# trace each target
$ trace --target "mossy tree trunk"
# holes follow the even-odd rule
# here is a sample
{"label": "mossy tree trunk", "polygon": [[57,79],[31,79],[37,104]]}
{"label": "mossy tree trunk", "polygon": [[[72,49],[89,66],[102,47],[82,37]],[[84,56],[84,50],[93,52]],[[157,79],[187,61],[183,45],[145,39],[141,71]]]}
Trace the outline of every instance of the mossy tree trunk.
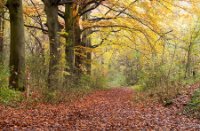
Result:
{"label": "mossy tree trunk", "polygon": [[[65,51],[66,55],[66,61],[68,69],[67,70],[70,74],[71,78],[72,77],[77,79],[73,79],[75,80],[79,79],[81,75],[81,71],[82,60],[81,62],[82,57],[81,54],[82,48],[80,48],[81,46],[81,31],[79,22],[80,20],[79,11],[79,7],[74,3],[69,3],[71,4],[66,4],[65,17],[65,29],[67,33],[66,42],[66,47]],[[69,77],[66,78],[69,79]]]}
{"label": "mossy tree trunk", "polygon": [[75,38],[74,40],[75,44],[74,42],[75,46],[75,72],[78,79],[82,76],[83,71],[82,69],[83,65],[82,61],[83,63],[82,59],[83,61],[83,48],[82,48],[83,46],[81,40],[81,36],[80,21],[80,17],[78,13],[78,11],[74,10],[74,11],[76,15],[76,17],[74,23],[74,32],[73,32],[75,36],[74,38]]}
{"label": "mossy tree trunk", "polygon": [[[90,12],[85,13],[82,17],[80,16],[81,12],[81,7],[77,6],[77,4],[75,3],[69,3],[65,5],[65,30],[67,34],[66,39],[66,50],[65,48],[66,57],[67,69],[66,71],[71,74],[70,75],[69,77],[66,77],[67,81],[71,81],[72,79],[70,78],[73,78],[74,81],[80,80],[81,76],[84,74],[91,74],[91,52],[88,51],[89,47],[91,44],[91,42],[88,36],[90,33],[90,31],[89,30],[82,32],[80,22],[81,18],[83,20],[87,20],[89,17]],[[85,11],[87,9],[86,7]]]}
{"label": "mossy tree trunk", "polygon": [[0,64],[3,64],[4,63],[3,56],[4,41],[4,21],[3,16],[4,18],[4,13],[3,9],[1,10],[0,11]]}
{"label": "mossy tree trunk", "polygon": [[66,71],[72,75],[73,75],[74,69],[75,52],[74,51],[74,40],[75,38],[74,33],[74,29],[73,22],[74,24],[73,8],[73,4],[66,4],[65,7],[65,30],[67,34],[66,37],[66,45],[65,49],[66,57],[66,63],[67,67]]}
{"label": "mossy tree trunk", "polygon": [[48,83],[48,88],[52,90],[53,90],[62,86],[63,84],[62,79],[63,81],[63,72],[61,64],[61,57],[62,59],[61,53],[61,49],[60,34],[59,36],[60,29],[58,19],[58,6],[50,1],[48,0],[44,0],[45,10],[47,17],[48,32],[50,44],[50,57],[49,66]]}
{"label": "mossy tree trunk", "polygon": [[[82,35],[82,41],[84,48],[85,46],[84,51],[85,57],[84,61],[84,65],[86,72],[87,75],[90,75],[91,73],[91,68],[92,68],[91,64],[92,58],[92,53],[90,49],[89,51],[91,44],[91,39],[89,37],[91,30],[87,30],[83,32]],[[83,15],[83,21],[87,21],[89,18],[90,12],[89,12]]]}
{"label": "mossy tree trunk", "polygon": [[8,0],[7,2],[7,6],[9,10],[10,16],[11,35],[10,50],[10,64],[9,62],[10,68],[10,74],[9,85],[13,88],[17,90],[21,90],[21,91],[25,90],[25,47],[24,24],[23,13],[22,4],[22,0]]}

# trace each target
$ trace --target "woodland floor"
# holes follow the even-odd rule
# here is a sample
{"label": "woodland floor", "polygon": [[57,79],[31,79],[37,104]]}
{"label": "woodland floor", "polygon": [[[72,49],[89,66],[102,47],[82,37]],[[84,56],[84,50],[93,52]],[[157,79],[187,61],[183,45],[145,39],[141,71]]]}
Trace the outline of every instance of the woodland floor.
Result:
{"label": "woodland floor", "polygon": [[166,130],[166,131],[171,129],[184,131],[187,130],[200,130],[200,120],[189,118],[181,114],[183,107],[189,99],[195,86],[194,85],[186,92],[174,100],[174,104],[165,108],[162,104],[151,102],[145,101],[147,102],[137,103],[133,100],[134,93],[131,89],[127,88],[119,88],[108,90],[100,91],[96,91],[77,101],[70,104],[61,104],[57,105],[43,104],[39,104],[32,109],[20,108],[17,109],[15,108],[0,106],[0,129],[7,130],[58,130],[81,131],[111,131],[146,130],[156,129],[159,130]]}

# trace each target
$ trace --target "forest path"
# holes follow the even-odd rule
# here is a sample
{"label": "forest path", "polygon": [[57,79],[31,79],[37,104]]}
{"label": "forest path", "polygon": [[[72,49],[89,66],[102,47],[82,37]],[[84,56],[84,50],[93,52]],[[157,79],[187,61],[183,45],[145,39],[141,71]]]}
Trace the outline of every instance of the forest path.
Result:
{"label": "forest path", "polygon": [[186,101],[188,95],[181,96],[176,100],[179,103],[169,107],[165,107],[158,103],[145,102],[141,103],[134,103],[133,98],[134,92],[128,88],[115,88],[115,89],[100,91],[96,91],[92,93],[80,100],[75,102],[70,105],[65,104],[53,105],[49,105],[41,104],[33,109],[18,109],[2,107],[0,105],[0,129],[16,129],[23,130],[21,129],[36,130],[58,130],[81,131],[95,131],[97,130],[102,131],[106,130],[111,131],[141,130],[148,129],[148,130],[153,129],[166,130],[170,129],[187,130],[200,130],[200,121],[195,119],[188,118],[180,113],[179,112],[183,106],[179,100],[184,101],[182,104]]}

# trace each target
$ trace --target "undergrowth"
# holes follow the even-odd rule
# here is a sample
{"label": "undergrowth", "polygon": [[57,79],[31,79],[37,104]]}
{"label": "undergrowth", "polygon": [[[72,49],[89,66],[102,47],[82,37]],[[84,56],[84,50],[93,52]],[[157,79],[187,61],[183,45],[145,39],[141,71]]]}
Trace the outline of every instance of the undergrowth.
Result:
{"label": "undergrowth", "polygon": [[16,104],[20,103],[23,99],[23,96],[21,92],[10,89],[7,87],[2,87],[4,88],[0,88],[0,103],[5,105],[16,106]]}
{"label": "undergrowth", "polygon": [[200,89],[199,89],[195,91],[192,97],[192,98],[185,108],[183,113],[189,116],[194,117],[200,119]]}
{"label": "undergrowth", "polygon": [[184,87],[181,85],[179,84],[175,84],[170,86],[164,86],[166,85],[150,88],[146,88],[141,85],[137,85],[132,87],[131,88],[136,91],[136,96],[135,94],[134,100],[138,101],[138,102],[142,101],[143,102],[147,100],[149,101],[150,100],[154,102],[159,102],[163,104],[165,106],[167,106],[173,104],[173,99],[177,97],[177,96],[181,94],[181,89],[182,91]]}
{"label": "undergrowth", "polygon": [[49,103],[54,104],[62,103],[63,102],[68,103],[78,99],[82,98],[94,90],[90,88],[67,88],[69,89],[56,90],[54,91],[44,90],[42,94],[41,102]]}

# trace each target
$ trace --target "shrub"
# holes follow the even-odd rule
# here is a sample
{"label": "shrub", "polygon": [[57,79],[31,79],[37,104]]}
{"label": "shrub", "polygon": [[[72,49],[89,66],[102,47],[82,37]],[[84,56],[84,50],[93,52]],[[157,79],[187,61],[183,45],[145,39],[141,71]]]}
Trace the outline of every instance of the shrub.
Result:
{"label": "shrub", "polygon": [[41,98],[42,102],[45,102],[55,104],[62,102],[71,102],[75,100],[79,99],[83,97],[92,91],[94,89],[89,88],[85,88],[81,87],[83,88],[69,88],[65,89],[67,88],[60,89],[53,91],[51,91],[47,89],[43,91],[42,100]]}
{"label": "shrub", "polygon": [[190,102],[188,103],[183,112],[184,112],[184,114],[194,117],[199,118],[200,120],[200,89],[196,90],[198,91],[195,91]]}
{"label": "shrub", "polygon": [[[87,75],[82,75],[82,76],[79,82],[79,87],[88,88],[90,88],[92,83],[91,76]],[[77,86],[77,85],[76,84],[76,86]]]}
{"label": "shrub", "polygon": [[6,87],[2,87],[1,89],[0,87],[0,103],[8,105],[17,103],[22,101],[23,99],[22,93],[18,91],[12,90]]}
{"label": "shrub", "polygon": [[77,84],[72,86],[75,88],[79,88],[79,89],[83,88],[84,89],[88,88],[89,90],[89,88],[98,89],[105,88],[107,85],[107,77],[101,76],[103,75],[96,74],[95,76],[91,75],[92,76],[88,75],[82,75],[80,80],[77,82],[78,81],[74,82]]}
{"label": "shrub", "polygon": [[42,101],[50,103],[53,103],[59,101],[57,99],[58,95],[56,91],[47,91],[43,92],[43,97]]}
{"label": "shrub", "polygon": [[126,76],[121,72],[117,72],[117,70],[112,72],[111,72],[108,77],[108,84],[110,87],[114,87],[125,86],[129,85],[129,83],[127,83]]}
{"label": "shrub", "polygon": [[177,86],[179,85],[174,86],[164,87],[156,87],[147,89],[143,89],[145,88],[139,85],[137,85],[132,87],[135,91],[137,91],[135,95],[134,94],[135,100],[142,102],[151,100],[149,101],[152,101],[161,103],[165,106],[167,106],[173,104],[173,99],[177,97],[179,95],[180,95],[182,88],[182,86]]}
{"label": "shrub", "polygon": [[91,75],[91,83],[90,87],[93,88],[99,89],[104,88],[107,86],[107,78],[101,75],[97,75],[92,77]]}
{"label": "shrub", "polygon": [[140,91],[144,91],[144,87],[141,85],[135,85],[131,87],[133,90],[140,92]]}
{"label": "shrub", "polygon": [[8,83],[9,71],[10,70],[5,67],[6,66],[0,65],[0,87],[7,87]]}
{"label": "shrub", "polygon": [[14,105],[19,102],[22,101],[23,98],[21,92],[13,90],[8,88],[8,81],[9,73],[9,69],[4,66],[5,65],[0,65],[0,102],[1,104],[10,105]]}
{"label": "shrub", "polygon": [[30,77],[29,82],[28,82],[31,88],[31,90],[38,90],[38,89],[46,87],[47,83],[48,71],[48,63],[46,62],[44,57],[38,55],[34,55],[32,56],[27,56],[26,67],[27,67],[26,72],[29,73],[30,73]]}
{"label": "shrub", "polygon": [[[184,74],[182,68],[180,70],[179,68],[177,69],[172,65],[156,63],[156,62],[148,65],[139,72],[139,80],[136,86],[134,86],[134,88],[135,90],[144,91],[146,95],[151,97],[152,99],[160,102],[164,104],[164,105],[168,105],[172,104],[172,99],[178,96],[183,86],[182,83],[181,83],[184,78]],[[139,87],[137,86],[138,84],[139,86]]]}

